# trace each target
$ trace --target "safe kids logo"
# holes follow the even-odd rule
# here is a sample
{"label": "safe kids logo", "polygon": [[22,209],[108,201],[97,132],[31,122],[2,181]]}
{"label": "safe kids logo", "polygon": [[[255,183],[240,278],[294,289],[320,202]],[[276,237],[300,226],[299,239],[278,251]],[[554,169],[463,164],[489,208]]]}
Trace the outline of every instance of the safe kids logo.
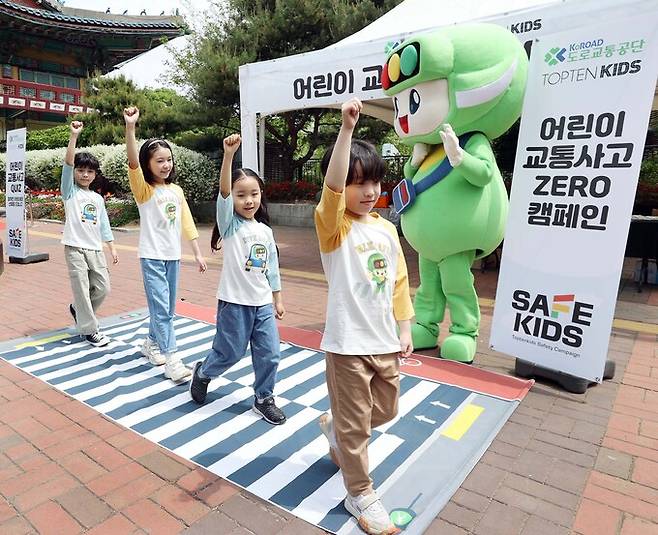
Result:
{"label": "safe kids logo", "polygon": [[23,231],[21,227],[17,227],[13,228],[10,227],[8,230],[9,246],[16,248],[21,248],[22,244],[23,236]]}
{"label": "safe kids logo", "polygon": [[[582,345],[585,329],[591,325],[591,320],[595,305],[577,300],[575,294],[557,294],[550,296],[542,294],[533,295],[530,291],[518,289],[513,292],[511,307],[516,311],[513,328],[514,332],[548,342],[560,342],[565,345],[574,348],[578,348]],[[544,345],[533,341],[532,343],[538,345]]]}

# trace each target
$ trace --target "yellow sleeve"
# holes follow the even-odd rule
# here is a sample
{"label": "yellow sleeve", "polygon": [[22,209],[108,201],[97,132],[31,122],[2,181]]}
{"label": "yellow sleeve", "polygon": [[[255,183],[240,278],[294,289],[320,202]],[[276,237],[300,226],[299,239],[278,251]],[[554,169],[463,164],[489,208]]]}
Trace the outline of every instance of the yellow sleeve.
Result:
{"label": "yellow sleeve", "polygon": [[181,217],[182,234],[184,239],[190,241],[198,238],[199,234],[197,230],[182,188],[178,185],[174,185],[177,193],[181,199],[182,214]]}
{"label": "yellow sleeve", "polygon": [[131,191],[137,203],[142,204],[148,201],[153,196],[153,187],[145,181],[141,168],[133,169],[128,165],[128,177]]}
{"label": "yellow sleeve", "polygon": [[329,253],[339,248],[346,237],[351,227],[351,221],[345,217],[345,202],[344,193],[336,193],[324,184],[320,201],[315,211],[314,218],[321,252],[325,253]]}
{"label": "yellow sleeve", "polygon": [[396,279],[393,294],[393,310],[396,321],[409,320],[415,315],[409,289],[408,273],[405,259],[401,245],[398,238],[398,244],[399,248]]}

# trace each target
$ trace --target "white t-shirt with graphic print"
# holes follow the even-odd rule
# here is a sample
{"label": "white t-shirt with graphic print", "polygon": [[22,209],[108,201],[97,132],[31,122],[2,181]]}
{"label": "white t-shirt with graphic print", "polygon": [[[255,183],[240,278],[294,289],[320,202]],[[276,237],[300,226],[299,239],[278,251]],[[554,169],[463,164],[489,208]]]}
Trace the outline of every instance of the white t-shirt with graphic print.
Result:
{"label": "white t-shirt with graphic print", "polygon": [[261,306],[272,303],[272,292],[281,290],[277,250],[271,228],[254,220],[245,219],[235,214],[232,196],[223,199],[220,193],[217,202],[217,221],[222,238],[223,266],[217,296],[219,300],[231,303],[252,306]]}
{"label": "white t-shirt with graphic print", "polygon": [[141,168],[133,169],[129,167],[129,181],[131,189],[137,203],[140,216],[140,233],[138,251],[139,258],[163,260],[181,260],[181,235],[188,240],[198,239],[198,234],[182,189],[176,184],[151,185],[145,181]]}
{"label": "white t-shirt with graphic print", "polygon": [[412,319],[414,312],[409,293],[408,275],[405,260],[395,227],[376,213],[370,213],[365,223],[346,212],[344,192],[338,193],[333,191],[325,184],[315,214],[315,223],[319,241],[322,263],[329,287],[325,328],[320,348],[325,351],[345,355],[369,355],[395,353],[400,351],[400,343],[396,328],[396,321]]}
{"label": "white t-shirt with graphic print", "polygon": [[61,243],[69,246],[98,251],[102,250],[104,242],[113,241],[113,237],[103,198],[98,193],[81,188],[75,184],[73,177],[73,167],[64,163],[61,180],[61,191],[65,212],[65,224]]}

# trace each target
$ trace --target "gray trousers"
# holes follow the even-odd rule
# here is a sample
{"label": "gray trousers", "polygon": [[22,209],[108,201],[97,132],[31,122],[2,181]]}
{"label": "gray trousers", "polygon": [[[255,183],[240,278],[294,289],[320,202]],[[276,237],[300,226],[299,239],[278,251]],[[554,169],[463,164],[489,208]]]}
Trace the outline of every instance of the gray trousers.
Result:
{"label": "gray trousers", "polygon": [[84,335],[92,334],[98,331],[99,325],[95,313],[109,292],[110,288],[109,274],[104,252],[69,246],[65,246],[65,259],[67,264],[73,295],[73,305],[75,309],[77,318],[76,327],[79,334]]}

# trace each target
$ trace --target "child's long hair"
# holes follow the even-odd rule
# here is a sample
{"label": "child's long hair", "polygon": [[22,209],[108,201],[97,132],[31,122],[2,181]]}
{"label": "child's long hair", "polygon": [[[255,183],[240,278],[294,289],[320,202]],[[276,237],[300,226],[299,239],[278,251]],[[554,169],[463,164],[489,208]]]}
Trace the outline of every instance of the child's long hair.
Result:
{"label": "child's long hair", "polygon": [[176,179],[176,169],[173,151],[167,141],[157,138],[150,138],[145,141],[140,148],[139,155],[139,162],[145,181],[153,186],[154,181],[152,173],[149,166],[149,162],[154,152],[160,148],[165,148],[170,150],[172,157],[172,166],[171,171],[164,184],[170,184]]}
{"label": "child's long hair", "polygon": [[99,161],[93,154],[83,151],[75,154],[74,159],[74,168],[87,168],[95,171],[95,179],[89,184],[89,189],[99,194],[104,197],[108,193],[114,193],[115,187],[102,173]]}
{"label": "child's long hair", "polygon": [[[259,222],[271,227],[267,207],[267,203],[265,195],[265,186],[263,181],[256,172],[248,168],[238,168],[233,171],[231,177],[231,189],[237,180],[238,181],[246,177],[250,177],[254,178],[258,181],[261,192],[261,200],[259,208],[254,215],[254,219]],[[211,249],[214,251],[218,251],[221,247],[220,242],[222,238],[219,232],[219,228],[216,222],[215,223],[211,238]],[[217,195],[221,195],[220,191]]]}

